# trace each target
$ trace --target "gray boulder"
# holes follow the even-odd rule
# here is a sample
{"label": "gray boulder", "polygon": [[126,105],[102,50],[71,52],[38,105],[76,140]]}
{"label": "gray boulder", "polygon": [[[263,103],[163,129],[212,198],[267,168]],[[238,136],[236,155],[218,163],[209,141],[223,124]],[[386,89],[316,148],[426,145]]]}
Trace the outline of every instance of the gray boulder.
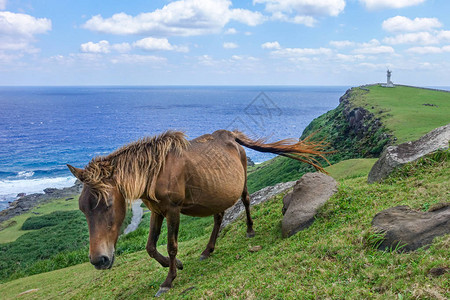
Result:
{"label": "gray boulder", "polygon": [[317,172],[315,173],[306,173],[301,179],[297,181],[292,192],[288,193],[283,200],[283,212],[284,216],[282,220],[282,233],[283,237],[289,237],[301,230],[305,229],[311,225],[318,210],[333,194],[337,192],[337,182],[331,177],[322,173]]}
{"label": "gray boulder", "polygon": [[[250,204],[251,206],[262,203],[272,198],[278,194],[283,192],[291,188],[295,183],[295,181],[291,181],[289,182],[279,183],[274,186],[270,186],[262,189],[250,195]],[[221,225],[221,229],[222,229],[229,224],[235,221],[239,216],[245,209],[243,203],[239,200],[235,205],[225,211],[224,217]]]}
{"label": "gray boulder", "polygon": [[420,158],[435,151],[449,148],[450,134],[450,124],[447,124],[432,131],[423,136],[418,140],[401,144],[397,146],[389,146],[381,155],[379,159],[372,168],[368,176],[368,183],[380,182],[384,179],[396,168]]}
{"label": "gray boulder", "polygon": [[413,251],[421,247],[431,244],[435,237],[444,235],[450,233],[450,202],[439,206],[427,212],[422,212],[413,210],[407,206],[398,206],[384,210],[375,215],[372,221],[373,231],[384,233],[384,238],[378,246],[378,250],[395,249],[402,251]]}

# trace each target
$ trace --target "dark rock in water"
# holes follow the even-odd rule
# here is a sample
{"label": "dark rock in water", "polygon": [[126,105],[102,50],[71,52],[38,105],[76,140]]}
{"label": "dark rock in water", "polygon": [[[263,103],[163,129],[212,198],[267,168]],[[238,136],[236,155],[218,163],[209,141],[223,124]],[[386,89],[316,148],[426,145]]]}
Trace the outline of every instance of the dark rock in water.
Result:
{"label": "dark rock in water", "polygon": [[251,159],[251,158],[247,156],[247,166],[254,166],[255,164]]}
{"label": "dark rock in water", "polygon": [[44,193],[47,194],[51,194],[58,191],[58,189],[54,188],[46,188],[45,190],[44,188]]}
{"label": "dark rock in water", "polygon": [[379,159],[374,165],[371,170],[368,177],[368,183],[378,182],[384,179],[398,167],[402,166],[407,163],[414,161],[426,155],[438,150],[449,149],[450,133],[450,124],[447,124],[432,131],[423,136],[418,140],[401,144],[397,146],[389,146],[382,154]]}
{"label": "dark rock in water", "polygon": [[[295,180],[290,182],[286,182],[277,184],[274,186],[270,186],[262,189],[250,195],[250,205],[252,206],[269,200],[278,194],[283,192],[287,190],[295,184]],[[235,205],[225,211],[224,217],[221,225],[221,229],[222,229],[229,224],[235,221],[239,216],[245,209],[243,204],[240,199]]]}
{"label": "dark rock in water", "polygon": [[387,209],[376,214],[372,221],[372,225],[375,232],[384,233],[384,237],[378,248],[379,250],[394,249],[398,249],[401,251],[413,251],[424,246],[431,244],[434,238],[440,236],[450,233],[450,203],[446,203],[439,208],[426,212],[422,212],[413,210],[407,206],[399,206]]}
{"label": "dark rock in water", "polygon": [[282,233],[283,237],[289,237],[301,230],[305,229],[311,225],[318,210],[333,194],[337,192],[337,182],[331,177],[322,173],[317,172],[315,173],[307,173],[299,180],[296,183],[293,190],[284,197],[283,202],[283,212],[284,216],[282,222]]}
{"label": "dark rock in water", "polygon": [[17,194],[16,198],[20,198],[26,196],[26,193],[21,193]]}

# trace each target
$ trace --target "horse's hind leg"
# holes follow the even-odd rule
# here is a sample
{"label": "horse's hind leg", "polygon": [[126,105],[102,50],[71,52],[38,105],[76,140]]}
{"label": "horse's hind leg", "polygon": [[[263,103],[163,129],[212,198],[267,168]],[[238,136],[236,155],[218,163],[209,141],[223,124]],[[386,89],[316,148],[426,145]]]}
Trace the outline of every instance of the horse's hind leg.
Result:
{"label": "horse's hind leg", "polygon": [[222,213],[216,214],[214,216],[214,227],[210,237],[210,239],[207,245],[205,250],[201,253],[200,260],[203,260],[209,257],[212,252],[214,251],[215,247],[215,245],[218,235],[222,221],[223,220],[224,212],[220,212]]}
{"label": "horse's hind leg", "polygon": [[[157,243],[160,233],[162,224],[164,217],[156,213],[152,212],[151,211],[150,227],[149,236],[147,244],[146,249],[150,257],[154,258],[157,261],[164,267],[169,267],[169,258],[164,256],[158,252],[156,247]],[[176,265],[179,270],[183,269],[183,264],[177,259]]]}
{"label": "horse's hind leg", "polygon": [[247,237],[254,237],[255,235],[255,233],[253,229],[253,221],[251,217],[250,210],[250,199],[247,188],[247,182],[245,182],[244,189],[241,198],[245,208],[247,221]]}

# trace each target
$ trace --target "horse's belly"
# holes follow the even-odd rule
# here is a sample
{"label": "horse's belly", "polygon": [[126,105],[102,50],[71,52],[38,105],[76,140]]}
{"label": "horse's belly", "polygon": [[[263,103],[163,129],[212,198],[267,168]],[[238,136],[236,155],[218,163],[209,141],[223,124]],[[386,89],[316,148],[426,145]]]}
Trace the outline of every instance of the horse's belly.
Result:
{"label": "horse's belly", "polygon": [[187,196],[182,206],[181,213],[193,216],[207,216],[216,214],[224,211],[234,205],[238,201],[242,194],[245,180],[244,180],[243,176],[238,176],[227,182],[223,182],[219,185],[215,185],[214,182],[206,183],[202,185],[202,188],[198,187],[191,187],[188,189]]}

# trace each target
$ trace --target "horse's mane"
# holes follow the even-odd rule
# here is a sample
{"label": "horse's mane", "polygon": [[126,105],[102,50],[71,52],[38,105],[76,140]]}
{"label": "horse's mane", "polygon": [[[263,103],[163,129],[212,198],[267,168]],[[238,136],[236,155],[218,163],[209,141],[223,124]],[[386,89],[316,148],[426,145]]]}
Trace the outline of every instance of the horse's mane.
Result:
{"label": "horse's mane", "polygon": [[116,183],[125,199],[130,202],[146,194],[149,198],[157,201],[155,193],[155,187],[157,178],[164,165],[167,155],[170,151],[174,151],[176,155],[180,155],[189,144],[184,133],[176,131],[167,131],[159,135],[144,138],[124,146],[106,156],[100,156],[95,158],[86,166],[84,176],[84,182],[89,184],[96,194],[99,200],[103,198],[106,202],[107,193],[107,189]]}

